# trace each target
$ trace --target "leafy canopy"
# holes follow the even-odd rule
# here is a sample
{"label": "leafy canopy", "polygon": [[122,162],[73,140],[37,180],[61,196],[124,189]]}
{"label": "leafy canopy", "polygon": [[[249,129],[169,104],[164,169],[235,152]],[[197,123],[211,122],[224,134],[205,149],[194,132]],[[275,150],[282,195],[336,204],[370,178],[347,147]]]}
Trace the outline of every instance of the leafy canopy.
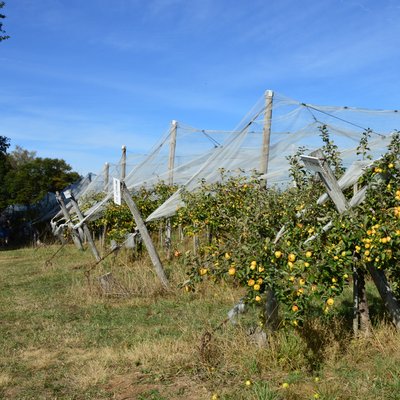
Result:
{"label": "leafy canopy", "polygon": [[10,139],[4,136],[0,136],[0,211],[10,205],[19,204],[31,205],[41,200],[49,192],[55,192],[63,189],[80,178],[80,175],[72,170],[71,166],[61,159],[41,158],[36,156],[36,152],[27,150],[17,145],[13,151],[9,154]]}
{"label": "leafy canopy", "polygon": [[61,190],[70,184],[76,181],[80,178],[79,174],[71,171],[73,169],[64,160],[60,159],[42,158],[38,157],[24,163],[17,168],[10,171],[7,177],[7,187],[12,203],[23,204],[33,204],[39,201],[49,192],[53,192]]}

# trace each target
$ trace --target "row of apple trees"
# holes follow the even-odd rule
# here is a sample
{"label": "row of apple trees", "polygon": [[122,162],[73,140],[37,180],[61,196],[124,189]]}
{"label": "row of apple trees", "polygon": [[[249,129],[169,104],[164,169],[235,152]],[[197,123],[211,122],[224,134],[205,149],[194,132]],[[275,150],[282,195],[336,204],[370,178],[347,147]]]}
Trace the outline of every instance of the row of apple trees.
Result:
{"label": "row of apple trees", "polygon": [[[259,179],[233,178],[226,175],[220,182],[211,184],[203,182],[200,191],[184,194],[185,207],[178,212],[178,220],[185,228],[186,234],[190,236],[208,232],[195,255],[190,254],[187,290],[194,290],[202,280],[225,281],[233,285],[246,288],[245,302],[259,305],[262,311],[268,295],[272,292],[279,304],[280,324],[301,326],[307,317],[316,313],[329,313],[335,305],[336,299],[348,284],[354,269],[362,274],[373,268],[384,272],[393,290],[394,296],[400,297],[400,269],[398,261],[400,257],[400,136],[396,132],[386,153],[367,170],[359,182],[359,186],[369,185],[365,200],[361,205],[341,215],[336,210],[331,200],[318,206],[316,200],[325,191],[322,183],[315,180],[301,165],[299,155],[305,152],[304,147],[290,158],[291,172],[297,186],[281,190],[277,188],[265,189],[261,187]],[[330,138],[327,128],[320,127],[324,153],[337,178],[344,172],[338,150]],[[371,131],[365,131],[358,150],[360,157],[368,157],[368,139]],[[274,240],[283,226],[284,232],[279,240]],[[352,188],[344,193],[349,199],[353,193]],[[330,229],[323,228],[331,221]]]}
{"label": "row of apple trees", "polygon": [[[107,243],[114,241],[119,244],[123,244],[129,234],[135,231],[136,225],[131,212],[126,204],[117,205],[111,199],[106,205],[104,210],[99,217],[89,223],[91,231],[97,236],[103,235]],[[153,186],[143,186],[136,189],[132,193],[132,197],[136,204],[144,220],[149,215],[168,199],[177,189],[177,187],[169,185],[162,181]],[[84,212],[90,208],[104,197],[104,193],[90,194],[81,200],[81,207]],[[157,220],[148,224],[148,230],[153,234],[158,232],[165,227],[165,221]]]}
{"label": "row of apple trees", "polygon": [[[324,185],[302,167],[299,155],[308,152],[303,147],[289,159],[291,175],[296,185],[288,188],[265,188],[256,173],[252,177],[232,175],[227,171],[221,171],[221,179],[215,183],[201,182],[200,188],[193,192],[181,192],[185,205],[172,220],[173,227],[180,229],[187,238],[195,237],[197,245],[196,250],[186,251],[182,261],[187,267],[188,279],[185,283],[185,290],[192,291],[204,280],[225,281],[235,286],[246,288],[245,301],[263,309],[267,297],[272,291],[279,304],[280,324],[300,326],[311,313],[328,313],[335,305],[336,299],[350,283],[352,273],[356,270],[363,274],[372,268],[384,272],[393,290],[395,296],[400,297],[400,278],[398,262],[400,255],[400,186],[399,182],[400,166],[400,138],[396,132],[386,153],[368,169],[360,180],[359,186],[368,185],[365,202],[340,216],[330,200],[318,206],[316,201],[324,191]],[[106,231],[108,238],[121,242],[136,226],[128,207],[110,203],[101,218],[92,223],[92,229]],[[132,195],[144,218],[166,200],[177,189],[162,182],[152,188],[141,188]],[[344,171],[338,149],[331,139],[326,126],[321,126],[322,151],[338,179]],[[359,158],[368,158],[368,139],[371,133],[368,129],[363,135],[358,150]],[[155,233],[165,226],[164,220],[149,224],[150,231]],[[187,248],[174,237],[174,245],[177,255]],[[349,199],[354,192],[351,188],[344,192]],[[283,226],[284,231],[279,240],[274,240]],[[332,226],[328,230],[324,228],[330,221]]]}

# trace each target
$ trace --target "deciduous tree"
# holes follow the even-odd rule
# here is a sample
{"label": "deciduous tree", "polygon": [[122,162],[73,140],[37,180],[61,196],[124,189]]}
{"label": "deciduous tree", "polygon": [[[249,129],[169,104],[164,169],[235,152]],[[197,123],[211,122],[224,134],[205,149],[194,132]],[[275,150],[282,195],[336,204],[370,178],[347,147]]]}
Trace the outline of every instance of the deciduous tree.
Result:
{"label": "deciduous tree", "polygon": [[10,139],[4,136],[0,136],[0,210],[4,209],[7,206],[9,197],[5,182],[6,181],[6,177],[11,168],[11,164],[10,164],[8,156],[7,151],[10,145]]}
{"label": "deciduous tree", "polygon": [[36,157],[37,152],[35,151],[30,151],[25,149],[18,145],[16,145],[14,150],[10,153],[10,161],[13,168],[17,168],[29,162],[33,161]]}
{"label": "deciduous tree", "polygon": [[63,189],[80,178],[79,174],[72,171],[71,166],[61,159],[41,158],[38,157],[21,165],[18,168],[11,170],[7,177],[7,187],[10,197],[10,204],[33,204],[39,201],[49,192],[55,192]]}

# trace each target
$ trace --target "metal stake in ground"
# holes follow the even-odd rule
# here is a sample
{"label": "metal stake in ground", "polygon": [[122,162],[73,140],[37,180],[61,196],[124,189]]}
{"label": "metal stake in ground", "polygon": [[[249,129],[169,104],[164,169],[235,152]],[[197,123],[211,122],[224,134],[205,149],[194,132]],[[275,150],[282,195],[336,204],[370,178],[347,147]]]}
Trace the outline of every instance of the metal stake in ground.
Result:
{"label": "metal stake in ground", "polygon": [[156,249],[150,236],[146,226],[140,214],[140,212],[132,198],[124,182],[121,182],[121,193],[124,200],[128,206],[133,216],[136,223],[138,229],[142,237],[154,267],[157,275],[166,289],[169,289],[169,283],[164,270],[158,254]]}

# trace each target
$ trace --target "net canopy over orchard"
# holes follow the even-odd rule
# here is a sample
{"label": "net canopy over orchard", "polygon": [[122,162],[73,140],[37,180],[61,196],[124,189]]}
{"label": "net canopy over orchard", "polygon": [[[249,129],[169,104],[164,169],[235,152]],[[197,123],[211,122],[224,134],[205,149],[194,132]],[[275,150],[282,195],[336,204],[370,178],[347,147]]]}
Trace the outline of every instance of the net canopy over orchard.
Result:
{"label": "net canopy over orchard", "polygon": [[[392,134],[400,125],[400,116],[398,110],[374,110],[343,106],[323,106],[306,103],[267,91],[232,131],[216,131],[196,128],[174,121],[160,140],[147,155],[127,155],[126,159],[100,172],[95,180],[83,191],[74,195],[82,199],[97,193],[102,194],[103,199],[85,212],[88,219],[96,218],[105,204],[112,196],[112,178],[124,178],[125,183],[132,192],[143,186],[151,187],[161,181],[179,186],[178,191],[148,217],[148,221],[173,215],[182,204],[180,193],[182,189],[193,191],[204,181],[211,183],[221,179],[221,169],[227,175],[257,175],[266,181],[268,186],[286,186],[291,185],[289,157],[300,150],[305,154],[330,143],[337,146],[344,168],[349,170],[351,175],[356,176],[368,162],[365,158],[368,151],[368,158],[376,159],[385,151]],[[365,148],[359,147],[363,139],[367,139]],[[328,132],[325,143],[322,138],[324,133]]]}
{"label": "net canopy over orchard", "polygon": [[[289,157],[299,151],[307,153],[327,145],[321,139],[324,133],[328,132],[328,142],[338,147],[344,168],[350,171],[346,178],[359,175],[363,167],[371,162],[363,160],[368,152],[368,158],[376,159],[385,151],[392,134],[400,124],[400,117],[397,110],[373,110],[342,106],[321,106],[303,103],[278,94],[267,92],[243,119],[224,144],[215,149],[206,161],[185,184],[185,189],[191,191],[197,188],[200,181],[214,182],[221,178],[221,169],[230,174],[251,174],[255,172],[271,186],[277,185],[285,187],[292,184],[289,172]],[[173,214],[180,205],[180,192],[178,191],[164,204],[147,218],[151,220]],[[267,134],[270,133],[269,142],[267,149],[263,145]],[[367,138],[367,148],[363,149],[359,142]]]}
{"label": "net canopy over orchard", "polygon": [[[128,157],[124,146],[119,164],[105,168],[87,189],[75,195],[81,206],[71,197],[71,209],[76,214],[71,217],[59,195],[63,216],[53,219],[53,232],[63,240],[65,226],[78,246],[82,247],[82,238],[86,237],[97,263],[123,246],[130,248],[135,258],[144,243],[162,285],[169,290],[169,283],[153,241],[158,240],[167,260],[182,256],[189,278],[180,285],[188,292],[195,290],[195,285],[210,278],[215,282],[221,280],[246,287],[246,294],[238,304],[265,304],[262,325],[273,330],[278,321],[277,312],[278,304],[282,305],[282,323],[300,327],[317,300],[327,314],[338,296],[349,283],[349,277],[353,272],[354,292],[354,332],[368,331],[368,325],[362,317],[366,298],[364,274],[368,271],[396,327],[400,330],[400,289],[398,263],[400,259],[400,229],[398,223],[400,216],[399,157],[400,151],[399,114],[397,110],[372,110],[343,106],[320,106],[298,101],[268,91],[232,131],[214,131],[194,128],[175,121],[148,155]],[[104,249],[110,247],[101,258],[85,221],[91,221],[90,226]],[[187,249],[191,237],[193,241],[193,251]],[[120,186],[112,177],[123,181]]]}

